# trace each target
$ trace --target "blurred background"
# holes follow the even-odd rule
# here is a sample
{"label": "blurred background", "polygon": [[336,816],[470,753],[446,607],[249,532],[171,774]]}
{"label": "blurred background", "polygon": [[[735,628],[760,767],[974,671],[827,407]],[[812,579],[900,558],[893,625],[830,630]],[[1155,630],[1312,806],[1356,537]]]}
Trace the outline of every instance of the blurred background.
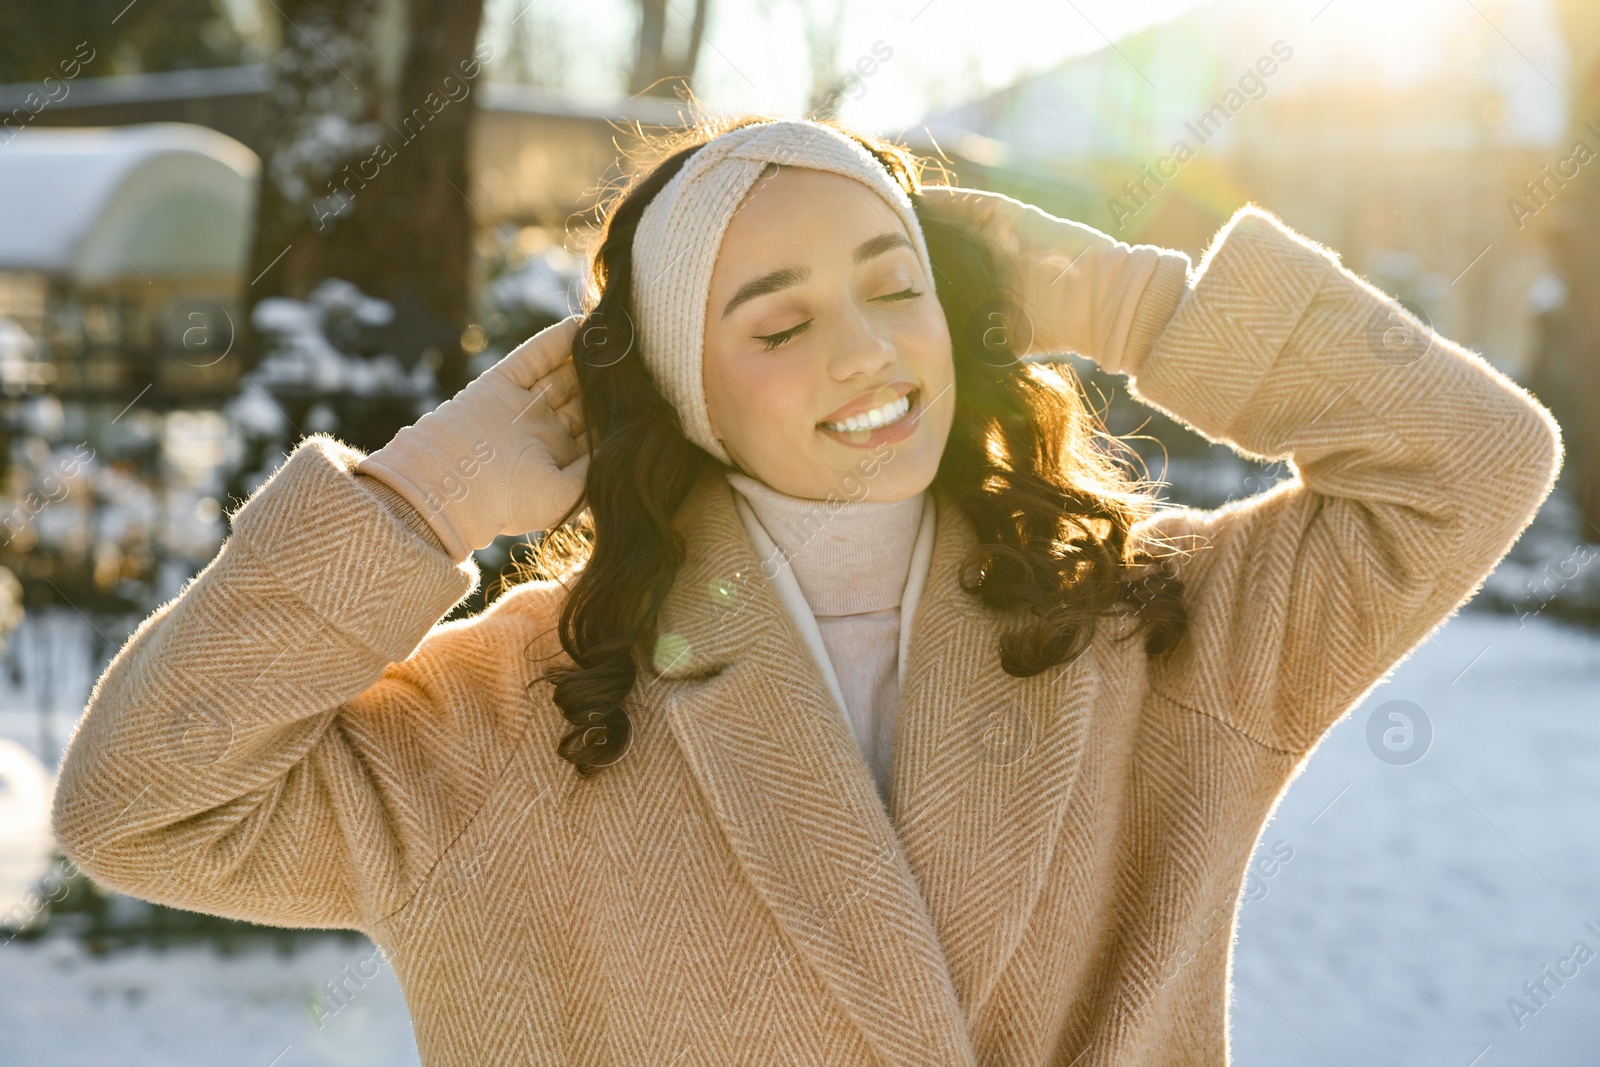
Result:
{"label": "blurred background", "polygon": [[[600,195],[627,173],[637,137],[685,123],[689,92],[709,112],[828,116],[910,145],[965,185],[1000,190],[1119,237],[1199,254],[1234,209],[1253,201],[1340,253],[1344,263],[1532,391],[1562,422],[1568,454],[1558,489],[1483,591],[1328,735],[1267,826],[1243,889],[1231,1009],[1233,1057],[1238,1064],[1594,1064],[1600,1055],[1600,862],[1592,845],[1600,796],[1600,42],[1600,8],[1583,0],[1155,0],[1147,3],[920,0],[599,0],[582,6],[527,0],[80,0],[0,7],[0,1020],[7,1064],[416,1064],[408,1014],[387,963],[360,934],[278,931],[160,907],[97,889],[52,849],[47,819],[55,767],[93,682],[136,624],[214,557],[235,508],[308,432],[329,432],[370,451],[574,305],[581,249]],[[1064,356],[1173,501],[1210,507],[1262,491],[1291,472],[1249,463],[1136,403],[1088,361]],[[476,613],[524,542],[505,538],[478,554],[486,585],[455,614]]]}

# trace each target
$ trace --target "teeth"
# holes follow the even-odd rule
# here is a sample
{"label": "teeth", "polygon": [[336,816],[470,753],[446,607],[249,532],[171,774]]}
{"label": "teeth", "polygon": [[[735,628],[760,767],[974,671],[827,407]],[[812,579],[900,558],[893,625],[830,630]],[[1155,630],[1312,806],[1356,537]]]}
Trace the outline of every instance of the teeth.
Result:
{"label": "teeth", "polygon": [[839,432],[854,432],[878,428],[896,422],[908,412],[911,405],[909,394],[868,412],[854,415],[838,423],[823,423],[826,428]]}

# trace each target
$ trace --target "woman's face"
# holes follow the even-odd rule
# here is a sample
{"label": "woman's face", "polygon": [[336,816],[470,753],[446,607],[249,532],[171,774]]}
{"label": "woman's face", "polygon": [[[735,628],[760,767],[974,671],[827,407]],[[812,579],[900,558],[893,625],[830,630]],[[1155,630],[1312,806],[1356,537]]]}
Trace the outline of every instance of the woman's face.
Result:
{"label": "woman's face", "polygon": [[950,430],[955,402],[952,348],[944,313],[899,214],[870,187],[842,175],[785,166],[757,182],[730,221],[714,267],[705,322],[704,386],[712,428],[739,469],[783,493],[816,500],[836,496],[891,501],[913,496],[932,483]]}

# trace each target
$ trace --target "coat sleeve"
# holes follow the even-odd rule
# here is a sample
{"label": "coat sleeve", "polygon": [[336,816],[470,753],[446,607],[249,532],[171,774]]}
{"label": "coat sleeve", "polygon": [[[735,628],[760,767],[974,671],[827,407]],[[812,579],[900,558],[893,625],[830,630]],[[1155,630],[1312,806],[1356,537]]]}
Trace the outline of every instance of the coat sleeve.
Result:
{"label": "coat sleeve", "polygon": [[1200,262],[1191,288],[1144,360],[1130,371],[1129,392],[1211,439],[1255,460],[1285,460],[1291,477],[1256,495],[1210,510],[1173,507],[1136,523],[1131,540],[1166,556],[1183,583],[1189,633],[1173,650],[1150,659],[1150,685],[1167,700],[1220,720],[1264,745],[1303,755],[1390,670],[1473,595],[1530,521],[1553,485],[1564,456],[1559,428],[1545,407],[1479,356],[1431,330],[1338,261],[1337,256],[1256,207],[1244,207],[1223,227]]}
{"label": "coat sleeve", "polygon": [[144,619],[97,680],[63,757],[52,812],[53,829],[64,854],[103,886],[165,905],[278,926],[365,929],[402,905],[484,801],[509,752],[509,719],[526,701],[512,664],[523,664],[512,613],[499,610],[506,596],[472,619],[439,622],[480,580],[475,560],[456,561],[415,534],[352,474],[363,454],[326,435],[312,435],[232,517],[232,532],[214,559],[174,598]]}

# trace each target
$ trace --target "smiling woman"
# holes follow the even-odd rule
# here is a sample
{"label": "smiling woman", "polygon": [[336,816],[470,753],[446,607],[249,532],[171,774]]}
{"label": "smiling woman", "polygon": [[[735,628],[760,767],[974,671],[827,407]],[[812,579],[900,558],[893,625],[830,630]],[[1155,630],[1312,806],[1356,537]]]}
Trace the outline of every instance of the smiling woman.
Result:
{"label": "smiling woman", "polygon": [[[975,524],[979,541],[959,565],[968,591],[1007,620],[998,654],[1006,672],[1024,678],[1082,654],[1100,618],[1135,603],[1151,649],[1169,648],[1183,630],[1177,584],[1147,573],[1136,590],[1127,571],[1152,560],[1127,550],[1126,533],[1152,502],[1094,442],[1096,427],[1069,371],[1022,360],[992,319],[1006,292],[981,228],[942,200],[928,211],[916,160],[902,148],[827,124],[754,118],[665,138],[612,204],[592,254],[592,288],[573,357],[595,446],[585,492],[595,536],[555,535],[542,542],[541,574],[576,573],[560,624],[576,665],[551,667],[555,700],[573,726],[560,753],[585,773],[621,758],[632,730],[626,704],[638,677],[639,645],[659,664],[659,610],[680,566],[672,524],[704,476],[730,482],[750,539],[786,563],[769,575],[862,744],[892,734],[902,660],[895,654],[928,561],[909,557],[937,492]],[[1102,327],[1087,351],[1108,358],[1146,350],[1184,291],[1188,257],[1151,246],[1131,248],[1086,229],[1078,277]],[[876,455],[868,496],[819,518],[811,507],[859,478],[868,451]],[[888,758],[882,751],[875,768],[887,794]]]}
{"label": "smiling woman", "polygon": [[[777,172],[759,179],[728,224],[710,283],[704,347],[704,387],[713,431],[740,471],[792,496],[820,499],[836,488],[858,460],[860,449],[897,444],[895,460],[873,484],[873,499],[892,501],[919,493],[934,480],[955,410],[953,357],[949,331],[933,282],[902,222],[881,197],[854,179],[813,169],[772,167]],[[761,273],[779,249],[789,264]]]}
{"label": "smiling woman", "polygon": [[[1182,252],[1132,246],[1000,195],[924,184],[904,149],[821,122],[756,119],[688,131],[608,203],[582,313],[539,333],[369,457],[327,435],[310,436],[239,510],[217,559],[137,629],[96,684],[63,763],[51,817],[65,854],[103,885],[162,903],[263,923],[365,930],[394,963],[427,1067],[477,1063],[1211,1066],[1227,1062],[1232,925],[1259,832],[1323,735],[1481,584],[1552,488],[1563,450],[1550,413],[1476,354],[1430,331],[1308,238],[1248,205],[1222,227],[1192,277]],[[1071,373],[1023,357],[1073,350],[1128,378],[1131,395],[1249,456],[1293,460],[1294,478],[1218,511],[1160,508],[1112,457]],[[470,554],[502,533],[544,529],[546,577],[517,584],[476,617],[440,622],[482,578]],[[1407,362],[1370,340],[1374,316],[1415,341]]]}

